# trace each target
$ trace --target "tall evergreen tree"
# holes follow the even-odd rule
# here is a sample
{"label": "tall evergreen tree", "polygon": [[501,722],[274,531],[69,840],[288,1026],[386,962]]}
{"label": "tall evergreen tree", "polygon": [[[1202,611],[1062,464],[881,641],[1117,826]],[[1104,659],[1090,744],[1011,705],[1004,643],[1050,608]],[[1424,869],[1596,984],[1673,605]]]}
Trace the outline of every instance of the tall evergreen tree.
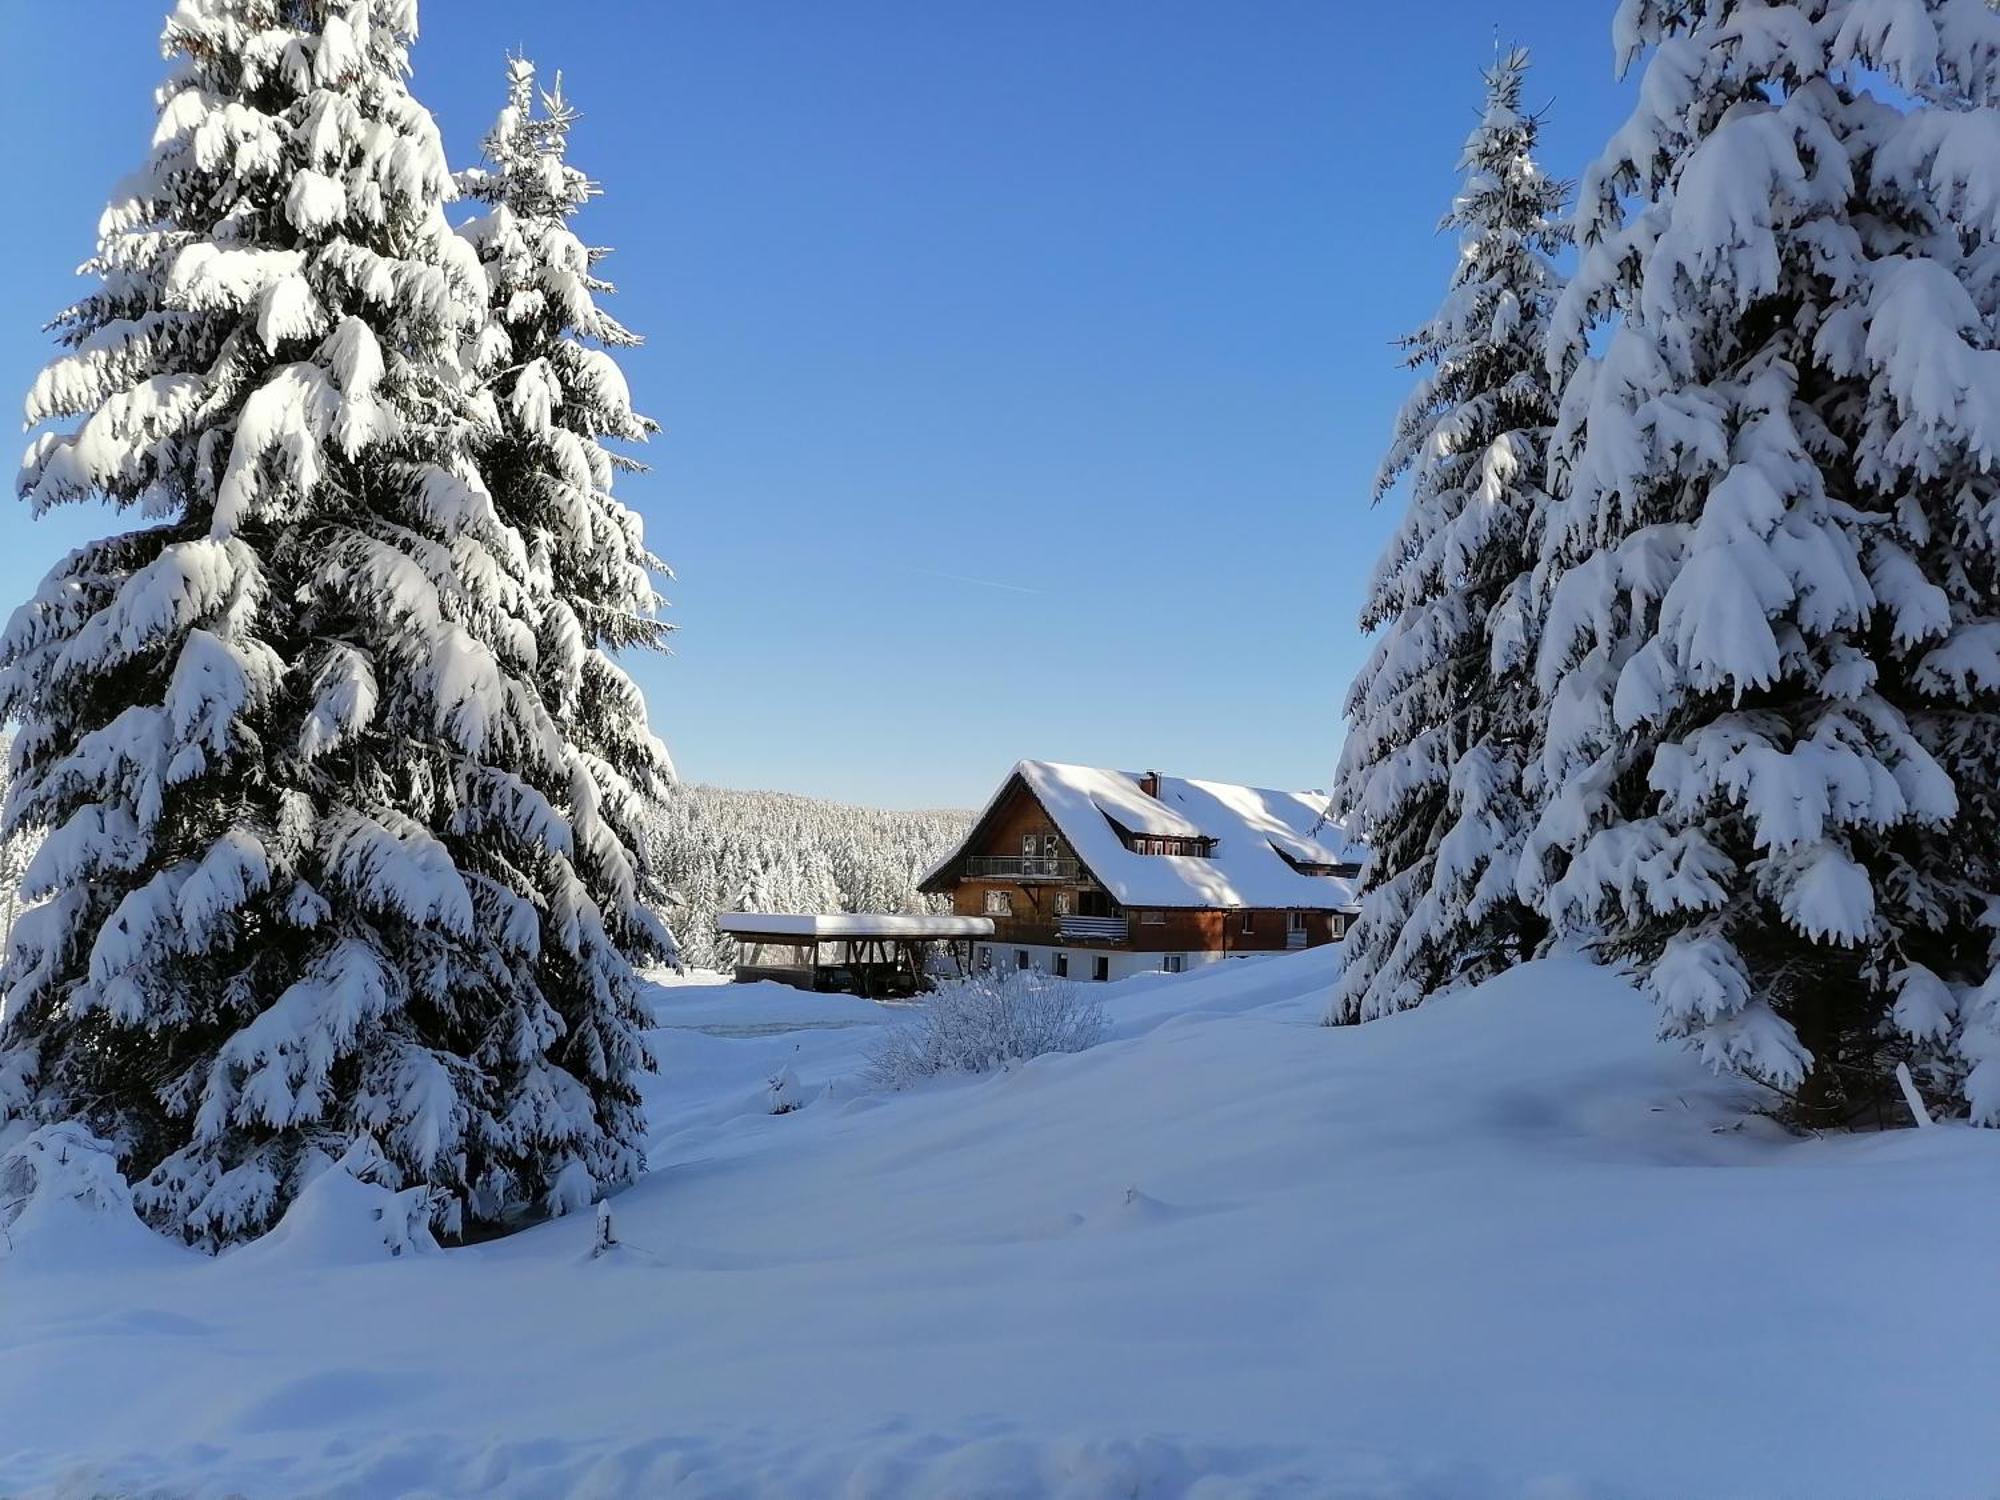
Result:
{"label": "tall evergreen tree", "polygon": [[[172,59],[150,157],[102,218],[93,292],[60,320],[66,352],[35,383],[28,421],[75,420],[31,446],[20,489],[37,508],[98,495],[153,523],[83,548],[59,565],[0,638],[0,714],[20,721],[7,826],[47,829],[6,966],[0,1117],[79,1118],[121,1149],[141,1210],[159,1227],[212,1247],[262,1231],[327,1161],[371,1140],[400,1186],[428,1188],[440,1230],[564,1202],[636,1165],[636,1135],[622,1101],[605,1110],[583,1081],[640,1063],[628,1032],[579,1035],[537,988],[549,916],[576,953],[595,942],[596,907],[579,882],[535,884],[561,855],[612,862],[572,752],[538,690],[538,626],[529,543],[496,509],[475,459],[499,418],[474,366],[488,321],[486,276],[442,213],[454,189],[434,122],[406,89],[415,0],[179,0],[162,41]],[[552,1086],[536,1094],[494,1059],[532,1039]]]}
{"label": "tall evergreen tree", "polygon": [[[674,774],[671,760],[648,726],[643,697],[609,653],[665,645],[653,575],[665,567],[644,548],[642,520],[612,495],[614,476],[640,466],[606,446],[607,440],[642,441],[657,428],[632,409],[627,384],[612,352],[641,342],[595,302],[612,287],[592,273],[606,251],[583,246],[569,224],[598,189],[565,159],[575,115],[557,86],[537,99],[533,64],[519,58],[508,64],[508,99],[485,143],[486,164],[462,175],[462,190],[487,207],[459,231],[475,249],[489,281],[491,318],[478,346],[477,365],[494,398],[497,424],[479,445],[478,460],[500,518],[526,548],[526,610],[534,626],[533,679],[563,738],[564,775],[542,789],[567,827],[533,867],[503,858],[485,872],[541,913],[533,983],[514,998],[518,1011],[482,1062],[509,1077],[537,1120],[538,1150],[519,1168],[525,1178],[561,1144],[559,1168],[576,1175],[552,1206],[578,1206],[596,1183],[630,1175],[644,1129],[631,1079],[644,1060],[643,1015],[632,958],[673,959],[674,944],[654,914],[666,901],[652,867],[650,830]],[[564,1032],[552,1067],[534,1008],[545,1001],[561,1019]],[[580,1085],[590,1097],[589,1108],[570,1107],[566,1095]],[[544,1196],[557,1186],[544,1169],[532,1192]]]}
{"label": "tall evergreen tree", "polygon": [[1554,922],[1639,965],[1671,1034],[1781,1090],[1800,1120],[1838,1122],[1881,1091],[1885,1069],[1906,1058],[1941,1103],[1968,1097],[1978,1118],[2000,1120],[1991,948],[2000,911],[2000,478],[2000,159],[1990,147],[2000,102],[2000,21],[1982,0],[1623,0],[1615,24],[1623,66],[1651,49],[1636,111],[1585,179],[1578,219],[1583,260],[1559,313],[1552,359],[1567,379],[1554,455],[1537,678],[1552,707],[1521,888]]}
{"label": "tall evergreen tree", "polygon": [[1515,895],[1515,865],[1528,818],[1519,788],[1536,736],[1523,619],[1548,432],[1556,415],[1543,347],[1561,279],[1549,258],[1561,248],[1564,185],[1545,176],[1534,161],[1539,121],[1522,106],[1527,54],[1516,49],[1487,72],[1486,108],[1463,153],[1464,183],[1441,228],[1459,233],[1461,255],[1437,316],[1404,342],[1422,378],[1397,419],[1394,440],[1375,484],[1377,502],[1407,475],[1408,507],[1374,571],[1361,625],[1382,635],[1348,697],[1349,729],[1334,795],[1334,810],[1370,847],[1359,918],[1349,933],[1332,1020],[1359,1021],[1413,1006],[1432,993],[1481,980],[1526,955],[1540,936],[1541,922]]}

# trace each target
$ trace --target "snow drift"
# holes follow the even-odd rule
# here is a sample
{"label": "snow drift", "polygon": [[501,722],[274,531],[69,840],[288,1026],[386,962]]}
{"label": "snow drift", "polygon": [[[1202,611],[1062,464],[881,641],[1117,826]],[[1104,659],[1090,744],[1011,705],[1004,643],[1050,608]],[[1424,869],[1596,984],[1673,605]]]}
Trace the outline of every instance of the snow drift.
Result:
{"label": "snow drift", "polygon": [[[1547,962],[1361,1029],[1319,1027],[1336,960],[1325,951],[1101,987],[1111,1030],[1093,1049],[892,1095],[857,1080],[889,1008],[750,985],[656,989],[649,1175],[612,1202],[620,1253],[593,1259],[587,1214],[467,1250],[368,1259],[171,1253],[120,1272],[0,1264],[0,1494],[126,1490],[225,1495],[1021,1497],[1419,1497],[1968,1496],[2000,1492],[1996,1409],[2000,1135],[1953,1126],[1824,1140],[1791,1139],[1743,1111],[1753,1096],[1652,1039],[1652,1009],[1619,981],[1575,962]],[[805,1106],[773,1116],[765,1081],[790,1066]]]}

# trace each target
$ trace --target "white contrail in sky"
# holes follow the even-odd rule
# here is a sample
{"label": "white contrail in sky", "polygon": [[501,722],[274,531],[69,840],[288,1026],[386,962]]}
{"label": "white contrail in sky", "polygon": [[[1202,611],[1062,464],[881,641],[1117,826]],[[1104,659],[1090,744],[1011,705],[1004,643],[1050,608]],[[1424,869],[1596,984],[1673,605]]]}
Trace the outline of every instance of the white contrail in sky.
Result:
{"label": "white contrail in sky", "polygon": [[1040,589],[1003,581],[962,575],[925,568],[918,568],[914,571],[940,579],[1001,590],[1033,595],[1040,594]]}

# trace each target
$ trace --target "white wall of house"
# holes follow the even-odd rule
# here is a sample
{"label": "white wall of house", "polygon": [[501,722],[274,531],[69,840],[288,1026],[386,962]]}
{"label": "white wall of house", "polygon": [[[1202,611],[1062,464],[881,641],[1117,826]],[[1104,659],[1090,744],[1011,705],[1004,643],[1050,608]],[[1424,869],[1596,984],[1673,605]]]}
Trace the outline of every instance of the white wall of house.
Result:
{"label": "white wall of house", "polygon": [[[1179,956],[1184,972],[1235,958],[1246,958],[1266,955],[1196,951],[1178,955],[1113,951],[1083,947],[1055,947],[994,942],[979,944],[975,952],[975,963],[983,963],[981,955],[990,949],[992,968],[997,972],[1026,967],[1048,975],[1062,972],[1057,957],[1067,958],[1067,978],[1089,982],[1096,977],[1096,960],[1106,959],[1106,980],[1113,981],[1166,970],[1168,958]],[[1026,955],[1026,965],[1021,964],[1021,955]]]}

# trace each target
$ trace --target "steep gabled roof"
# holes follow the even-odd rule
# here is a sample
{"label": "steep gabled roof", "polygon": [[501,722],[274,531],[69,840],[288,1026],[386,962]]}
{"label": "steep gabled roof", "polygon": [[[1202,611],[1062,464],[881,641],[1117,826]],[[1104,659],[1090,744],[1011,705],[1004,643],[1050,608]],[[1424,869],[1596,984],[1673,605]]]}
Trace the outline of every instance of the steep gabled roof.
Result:
{"label": "steep gabled roof", "polygon": [[[944,884],[1011,789],[1019,783],[1039,802],[1087,868],[1121,906],[1145,908],[1237,908],[1347,910],[1355,905],[1354,881],[1344,877],[1307,875],[1293,865],[1360,865],[1363,851],[1336,825],[1324,821],[1324,794],[1269,790],[1231,784],[1160,776],[1158,797],[1148,796],[1136,774],[1043,761],[1023,761],[1015,767],[975,822],[968,839],[925,875],[924,885]],[[1125,846],[1118,828],[1139,836],[1213,840],[1213,856],[1137,854]]]}

